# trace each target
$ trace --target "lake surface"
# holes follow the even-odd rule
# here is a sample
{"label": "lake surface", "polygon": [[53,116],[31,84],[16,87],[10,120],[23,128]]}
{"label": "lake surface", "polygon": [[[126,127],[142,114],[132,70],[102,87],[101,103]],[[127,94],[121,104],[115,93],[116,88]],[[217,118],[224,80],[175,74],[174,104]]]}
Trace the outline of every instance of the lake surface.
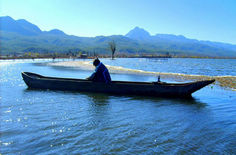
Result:
{"label": "lake surface", "polygon": [[177,73],[184,74],[197,75],[218,76],[236,76],[236,60],[234,59],[200,59],[182,58],[160,59],[144,59],[136,58],[132,59],[126,58],[122,58],[124,59],[116,59],[115,61],[111,61],[108,59],[104,59],[104,64],[109,64],[113,66],[120,66],[133,69],[137,69],[146,71],[157,72]]}
{"label": "lake surface", "polygon": [[[1,61],[0,64],[0,117],[0,153],[3,154],[235,154],[236,146],[236,92],[229,89],[225,89],[215,85],[208,86],[193,94],[193,99],[189,100],[183,99],[175,99],[157,98],[137,96],[115,96],[103,94],[66,92],[60,91],[28,90],[21,77],[21,71],[35,72],[47,76],[51,76],[84,78],[90,75],[91,71],[80,70],[73,67],[62,67],[48,66],[44,63],[52,60],[37,60],[33,61],[29,60],[26,61]],[[137,59],[116,59],[114,62],[109,59],[101,59],[105,64],[115,66],[142,70],[146,71],[165,72],[200,75],[221,76],[236,76],[236,61],[228,59]],[[155,81],[156,77],[150,75],[134,74],[126,74],[112,73],[112,79],[117,80],[140,81]]]}

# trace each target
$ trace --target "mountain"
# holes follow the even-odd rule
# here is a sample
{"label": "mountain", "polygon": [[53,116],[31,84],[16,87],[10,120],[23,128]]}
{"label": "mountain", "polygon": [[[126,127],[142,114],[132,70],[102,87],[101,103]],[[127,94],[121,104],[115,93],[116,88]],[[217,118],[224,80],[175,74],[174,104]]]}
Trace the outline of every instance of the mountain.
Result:
{"label": "mountain", "polygon": [[[188,39],[185,37],[181,35],[176,36],[178,35],[166,34],[155,34],[157,35],[153,36],[154,38],[159,39],[170,41],[186,42],[190,41],[190,39]],[[191,41],[193,41],[192,39]]]}
{"label": "mountain", "polygon": [[217,42],[205,41],[199,41],[203,44],[205,44],[211,46],[222,48],[232,50],[236,50],[236,45],[224,43]]}
{"label": "mountain", "polygon": [[32,24],[29,22],[23,19],[18,20],[15,22],[19,23],[17,24],[23,28],[21,29],[23,29],[29,33],[30,34],[34,35],[42,33],[42,32],[36,25]]}
{"label": "mountain", "polygon": [[129,31],[125,36],[129,38],[141,41],[154,41],[158,40],[175,41],[188,41],[190,40],[185,37],[181,35],[177,36],[172,34],[157,34],[153,36],[151,36],[149,32],[143,29],[144,28],[135,27],[135,28]]}
{"label": "mountain", "polygon": [[57,35],[66,35],[63,31],[56,29],[52,29],[54,30],[46,31],[44,31],[48,34]]}
{"label": "mountain", "polygon": [[187,38],[182,35],[164,34],[157,34],[153,36],[151,35],[145,30],[141,28],[137,27],[134,28],[134,29],[128,32],[125,36],[132,39],[143,42],[147,42],[151,44],[150,46],[152,46],[156,45],[157,48],[161,48],[161,46],[165,46],[166,48],[165,47],[166,50],[179,51],[186,51],[183,53],[187,54],[190,53],[194,55],[203,56],[214,56],[212,55],[219,56],[236,56],[236,45],[224,43],[207,41],[200,41],[195,39],[191,39]]}
{"label": "mountain", "polygon": [[15,20],[12,18],[8,16],[4,16],[6,17],[0,17],[1,29],[2,31],[9,32],[15,32],[15,33],[27,36],[33,36],[45,34],[58,35],[66,35],[63,31],[56,29],[55,29],[48,31],[42,31],[35,25],[23,19]]}
{"label": "mountain", "polygon": [[128,32],[125,36],[132,39],[141,40],[145,40],[150,39],[151,36],[150,36],[149,32],[148,32],[145,30],[141,28],[137,27],[135,27],[135,28]]}
{"label": "mountain", "polygon": [[62,30],[55,29],[48,31],[42,31],[35,25],[23,19],[15,20],[8,16],[0,17],[0,23],[1,27],[0,32],[1,36],[1,46],[0,51],[3,55],[15,53],[34,52],[42,53],[59,52],[75,52],[82,51],[100,54],[110,53],[108,46],[108,43],[114,40],[117,46],[117,52],[121,53],[130,54],[163,54],[170,53],[171,55],[184,56],[198,56],[221,57],[236,57],[236,45],[224,43],[205,41],[201,41],[194,39],[190,39],[180,35],[166,34],[162,34],[150,35],[148,31],[147,31],[142,28],[136,27],[128,32],[126,35],[99,36],[95,37],[81,37],[69,35],[65,34]]}
{"label": "mountain", "polygon": [[20,34],[29,36],[32,35],[36,35],[42,33],[42,31],[35,25],[30,23],[23,19],[18,20],[14,20],[14,19],[8,16],[4,17],[2,17],[0,18],[1,28],[2,31],[13,32]]}

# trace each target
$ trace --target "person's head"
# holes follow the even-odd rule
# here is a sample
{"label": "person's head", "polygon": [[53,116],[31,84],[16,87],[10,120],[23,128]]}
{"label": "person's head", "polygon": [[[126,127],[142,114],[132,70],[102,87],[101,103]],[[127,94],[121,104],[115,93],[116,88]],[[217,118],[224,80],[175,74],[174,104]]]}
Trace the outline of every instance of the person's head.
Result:
{"label": "person's head", "polygon": [[94,66],[98,66],[100,62],[100,61],[97,57],[95,60],[94,58],[93,64]]}

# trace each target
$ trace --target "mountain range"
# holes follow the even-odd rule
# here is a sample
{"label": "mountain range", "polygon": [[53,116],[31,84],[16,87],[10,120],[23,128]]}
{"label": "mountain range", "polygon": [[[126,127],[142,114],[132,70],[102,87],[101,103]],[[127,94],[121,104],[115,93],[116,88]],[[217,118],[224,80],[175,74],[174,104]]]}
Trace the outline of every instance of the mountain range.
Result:
{"label": "mountain range", "polygon": [[67,52],[76,52],[81,51],[102,54],[110,53],[108,46],[109,42],[114,40],[117,46],[117,52],[121,54],[164,54],[168,52],[172,55],[187,56],[198,56],[221,57],[236,57],[236,45],[224,43],[207,41],[201,41],[194,39],[190,39],[185,37],[181,35],[163,34],[150,35],[150,33],[142,28],[136,27],[130,31],[125,35],[98,36],[96,37],[81,37],[70,35],[65,34],[63,31],[56,29],[49,31],[43,31],[37,26],[23,19],[15,20],[8,16],[0,17],[0,35],[1,43],[0,41],[1,50],[0,48],[1,55],[12,54],[18,54],[26,52],[32,52],[45,53],[56,52],[60,53]]}

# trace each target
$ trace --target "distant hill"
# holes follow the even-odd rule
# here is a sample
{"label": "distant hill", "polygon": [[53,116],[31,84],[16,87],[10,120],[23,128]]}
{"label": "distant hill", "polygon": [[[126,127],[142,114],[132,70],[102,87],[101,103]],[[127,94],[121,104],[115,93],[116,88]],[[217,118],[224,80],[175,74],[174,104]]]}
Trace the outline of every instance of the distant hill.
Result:
{"label": "distant hill", "polygon": [[66,35],[63,31],[56,29],[54,29],[47,32],[46,30],[45,33],[46,33],[54,35]]}
{"label": "distant hill", "polygon": [[4,17],[2,17],[0,18],[1,28],[2,31],[11,32],[13,32],[24,35],[36,35],[42,33],[42,31],[35,25],[30,23],[23,19],[17,20],[15,20],[8,16]]}
{"label": "distant hill", "polygon": [[40,30],[37,26],[23,19],[15,20],[8,16],[0,17],[0,21],[1,27],[0,32],[1,36],[1,47],[0,51],[2,55],[9,54],[16,54],[27,52],[37,52],[42,53],[59,52],[75,52],[82,51],[100,54],[110,53],[108,46],[108,42],[113,40],[116,42],[117,46],[118,53],[135,54],[161,54],[170,53],[171,55],[188,56],[198,56],[221,57],[236,57],[236,45],[224,43],[205,41],[201,41],[194,39],[190,39],[185,37],[181,35],[163,34],[150,35],[148,31],[138,27],[136,27],[130,31],[125,35],[100,36],[94,37],[81,37],[70,35],[65,34],[63,31],[56,29],[49,31],[44,31]]}
{"label": "distant hill", "polygon": [[125,36],[126,37],[137,40],[142,40],[140,41],[145,40],[149,40],[151,37],[149,33],[150,32],[148,32],[145,30],[141,28],[137,27],[135,27],[135,28],[128,32]]}

